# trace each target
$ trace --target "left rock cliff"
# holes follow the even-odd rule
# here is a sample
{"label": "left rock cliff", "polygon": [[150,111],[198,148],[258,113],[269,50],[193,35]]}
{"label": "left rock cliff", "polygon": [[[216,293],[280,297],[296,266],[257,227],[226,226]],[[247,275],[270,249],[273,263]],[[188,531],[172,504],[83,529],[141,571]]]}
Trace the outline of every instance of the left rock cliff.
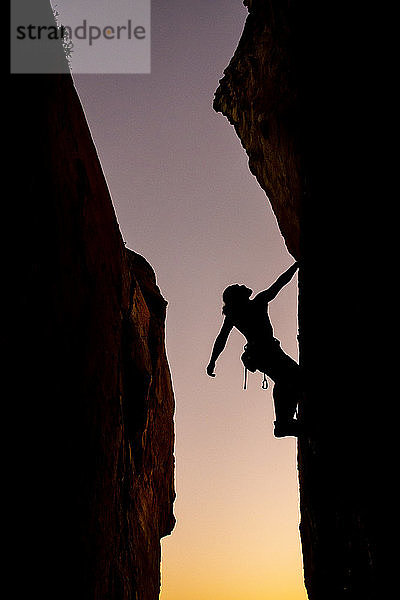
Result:
{"label": "left rock cliff", "polygon": [[6,221],[14,239],[6,255],[14,278],[6,294],[16,315],[7,314],[11,332],[7,341],[11,387],[6,403],[11,412],[7,428],[11,438],[10,485],[13,509],[11,553],[16,559],[18,577],[13,579],[14,593],[38,594],[42,598],[78,598],[102,600],[156,600],[160,589],[160,538],[170,533],[174,526],[174,397],[165,348],[164,331],[167,304],[157,286],[154,272],[144,258],[125,248],[101,166],[71,76],[61,75],[15,75],[10,77],[12,128],[10,154],[8,207],[13,213]]}

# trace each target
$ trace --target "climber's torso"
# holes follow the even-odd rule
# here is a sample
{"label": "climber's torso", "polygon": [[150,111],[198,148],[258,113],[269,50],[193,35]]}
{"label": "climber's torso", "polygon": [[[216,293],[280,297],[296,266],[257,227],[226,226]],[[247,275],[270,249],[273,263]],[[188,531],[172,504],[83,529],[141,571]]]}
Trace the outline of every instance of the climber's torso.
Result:
{"label": "climber's torso", "polygon": [[264,346],[274,342],[273,330],[268,313],[268,304],[264,299],[256,300],[250,300],[244,305],[242,310],[237,312],[231,320],[232,324],[244,335],[248,343],[257,346]]}

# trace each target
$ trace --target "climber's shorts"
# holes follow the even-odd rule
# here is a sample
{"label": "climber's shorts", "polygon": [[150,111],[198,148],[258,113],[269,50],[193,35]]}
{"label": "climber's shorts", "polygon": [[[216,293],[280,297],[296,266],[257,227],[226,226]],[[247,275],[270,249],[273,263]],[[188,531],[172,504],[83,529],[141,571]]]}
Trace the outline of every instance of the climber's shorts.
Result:
{"label": "climber's shorts", "polygon": [[258,357],[257,366],[258,370],[264,373],[275,382],[284,381],[286,385],[297,387],[301,386],[300,367],[296,361],[294,360],[283,351],[278,340],[274,338],[274,342],[261,350],[259,349],[257,353]]}

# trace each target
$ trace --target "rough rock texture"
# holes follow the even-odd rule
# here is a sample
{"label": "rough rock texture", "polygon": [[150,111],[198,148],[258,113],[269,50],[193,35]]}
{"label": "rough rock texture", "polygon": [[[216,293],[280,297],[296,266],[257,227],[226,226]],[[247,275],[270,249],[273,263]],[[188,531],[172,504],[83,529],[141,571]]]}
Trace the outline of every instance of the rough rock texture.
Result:
{"label": "rough rock texture", "polygon": [[376,536],[378,521],[376,502],[379,495],[375,398],[370,385],[370,373],[380,373],[378,346],[360,308],[363,303],[363,284],[369,261],[360,260],[360,248],[368,249],[368,236],[360,243],[355,235],[363,230],[368,201],[372,196],[373,172],[380,166],[376,159],[371,169],[371,127],[365,128],[368,96],[353,83],[361,83],[360,70],[353,70],[358,55],[346,44],[350,13],[346,11],[346,19],[331,7],[324,12],[320,4],[269,0],[247,0],[249,14],[240,41],[215,94],[214,108],[224,114],[233,125],[249,157],[249,168],[268,195],[289,251],[302,262],[299,277],[299,333],[300,359],[305,379],[305,393],[300,409],[307,433],[300,437],[298,447],[301,517],[300,527],[304,564],[304,578],[310,600],[378,599]]}
{"label": "rough rock texture", "polygon": [[7,403],[11,408],[10,426],[13,466],[10,486],[15,512],[12,547],[18,559],[18,577],[12,578],[13,596],[59,599],[157,600],[160,586],[160,538],[170,533],[174,525],[174,398],[164,344],[164,324],[167,304],[159,291],[152,269],[141,256],[125,248],[99,161],[71,76],[65,75],[20,75],[9,77],[14,119],[10,151],[11,196],[7,203],[13,212],[6,222],[15,234],[11,257],[14,284],[6,289],[14,312],[7,314],[13,326],[8,344],[13,392]]}
{"label": "rough rock texture", "polygon": [[244,2],[252,7],[241,40],[215,95],[214,108],[223,113],[234,127],[249,157],[249,168],[269,197],[289,250],[294,256],[299,257],[300,247],[300,233],[299,216],[303,191],[301,156],[296,145],[297,140],[294,134],[297,126],[298,97],[294,78],[293,59],[287,49],[293,45],[293,33],[280,11],[273,11],[268,3]]}

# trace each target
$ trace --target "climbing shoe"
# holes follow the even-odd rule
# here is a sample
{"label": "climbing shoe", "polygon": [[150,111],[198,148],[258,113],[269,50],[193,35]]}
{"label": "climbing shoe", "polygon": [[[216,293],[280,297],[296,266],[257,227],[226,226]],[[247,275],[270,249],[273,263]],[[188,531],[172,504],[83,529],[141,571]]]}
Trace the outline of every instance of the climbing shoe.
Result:
{"label": "climbing shoe", "polygon": [[293,419],[290,421],[286,422],[282,422],[274,421],[274,436],[278,438],[291,436],[292,437],[298,437],[301,432],[302,434],[302,427],[298,420]]}

